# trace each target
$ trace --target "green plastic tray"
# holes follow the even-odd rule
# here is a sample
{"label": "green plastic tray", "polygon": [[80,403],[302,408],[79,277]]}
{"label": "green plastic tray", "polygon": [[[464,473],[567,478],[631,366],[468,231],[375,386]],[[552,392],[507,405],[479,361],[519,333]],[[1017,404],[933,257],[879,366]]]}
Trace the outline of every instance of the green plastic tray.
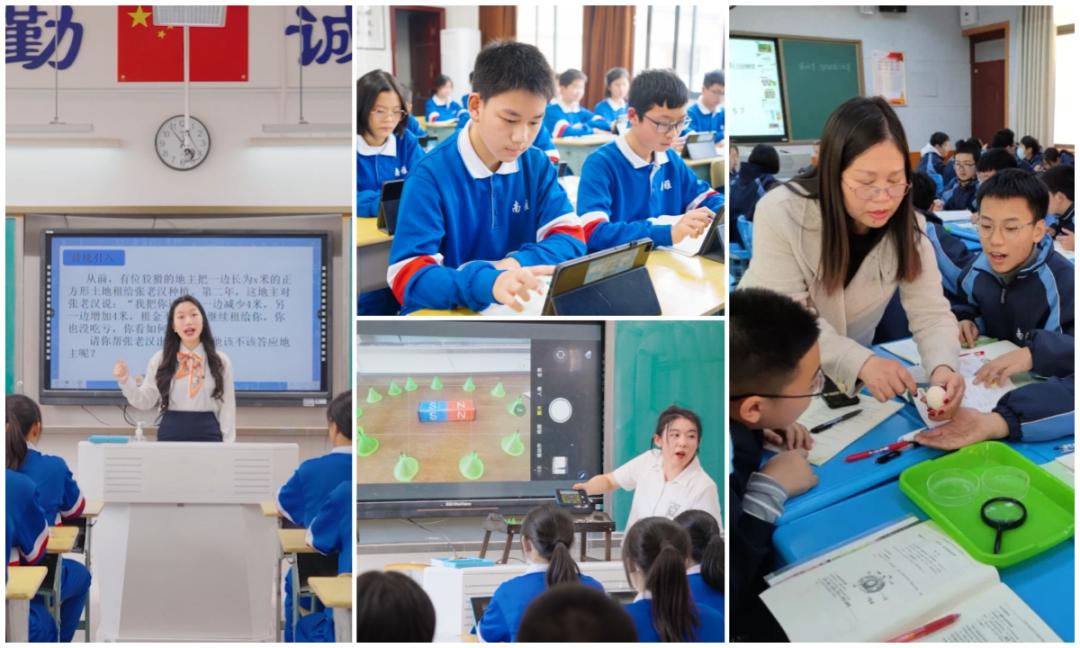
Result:
{"label": "green plastic tray", "polygon": [[[979,562],[999,567],[1011,566],[1034,556],[1073,536],[1074,532],[1074,490],[1064,483],[1004,443],[990,441],[972,445],[934,460],[921,463],[905,470],[899,477],[900,489],[951,537]],[[1006,465],[1024,470],[1031,478],[1029,491],[1021,500],[1029,512],[1027,520],[1020,528],[1005,532],[1000,554],[992,553],[995,531],[983,523],[980,514],[981,506],[990,496],[981,491],[971,503],[957,507],[943,507],[933,502],[928,495],[927,480],[933,474],[943,469],[958,468],[969,470],[980,476],[988,467]]]}

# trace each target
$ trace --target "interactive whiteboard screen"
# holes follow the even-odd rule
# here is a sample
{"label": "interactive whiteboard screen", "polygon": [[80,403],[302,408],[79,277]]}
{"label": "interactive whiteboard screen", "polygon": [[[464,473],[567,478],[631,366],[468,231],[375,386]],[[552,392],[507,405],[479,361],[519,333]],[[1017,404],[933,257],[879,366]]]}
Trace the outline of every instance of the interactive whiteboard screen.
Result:
{"label": "interactive whiteboard screen", "polygon": [[788,141],[788,126],[784,109],[783,93],[777,39],[746,37],[732,35],[729,41],[730,55],[728,86],[731,90],[728,94],[728,120],[727,133],[736,141],[769,142]]}
{"label": "interactive whiteboard screen", "polygon": [[48,230],[43,233],[42,278],[44,297],[42,307],[42,401],[55,403],[122,399],[112,369],[118,359],[125,359],[133,376],[142,375],[152,354],[161,349],[171,302],[180,295],[190,294],[201,302],[218,349],[226,353],[232,361],[237,399],[242,402],[271,401],[278,404],[316,405],[329,395],[329,236],[322,232],[250,232],[120,231],[98,232]]}

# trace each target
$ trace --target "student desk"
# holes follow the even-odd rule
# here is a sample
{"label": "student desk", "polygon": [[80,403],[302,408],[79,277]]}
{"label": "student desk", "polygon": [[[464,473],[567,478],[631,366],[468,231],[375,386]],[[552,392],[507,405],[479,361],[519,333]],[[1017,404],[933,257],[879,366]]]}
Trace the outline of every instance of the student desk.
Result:
{"label": "student desk", "polygon": [[357,293],[359,294],[387,287],[386,275],[389,263],[390,249],[393,237],[378,229],[376,217],[355,218],[356,257],[357,277]]}
{"label": "student desk", "polygon": [[[727,284],[726,265],[701,256],[689,257],[667,250],[656,250],[651,252],[646,264],[664,316],[691,317],[716,314],[722,310],[726,302]],[[475,315],[473,311],[463,308],[449,310],[422,309],[409,314],[415,316],[452,316]]]}
{"label": "student desk", "polygon": [[956,221],[945,223],[945,230],[961,240],[969,250],[976,252],[981,251],[981,243],[978,234],[977,228],[973,223]]}
{"label": "student desk", "polygon": [[353,582],[351,574],[342,574],[336,577],[310,577],[309,585],[325,607],[332,609],[335,634],[335,641],[339,643],[352,643],[351,621],[352,597]]}
{"label": "student desk", "polygon": [[[723,178],[726,165],[726,158],[722,154],[717,156],[698,160],[684,159],[685,164],[694,172],[697,177],[713,186],[712,181],[712,166],[715,162],[720,165],[720,171],[717,177]],[[724,185],[721,181],[721,187]]]}
{"label": "student desk", "polygon": [[608,133],[595,133],[578,137],[553,138],[553,142],[560,153],[560,162],[566,163],[574,174],[580,176],[581,170],[585,160],[591,153],[601,146],[615,139],[615,135]]}
{"label": "student desk", "polygon": [[1075,264],[1075,251],[1071,251],[1067,250],[1063,247],[1059,241],[1055,240],[1054,245],[1054,249],[1068,260]]}
{"label": "student desk", "polygon": [[57,527],[49,527],[49,539],[46,552],[50,554],[59,554],[68,553],[72,551],[78,536],[79,528],[75,526],[59,526]]}
{"label": "student desk", "polygon": [[[785,564],[804,560],[910,515],[925,521],[929,517],[901,492],[897,481],[893,481],[806,516],[790,524],[778,528],[773,538],[780,563]],[[1070,539],[1031,559],[999,571],[1002,581],[1012,589],[1066,642],[1074,641],[1075,577],[1075,539]],[[1028,446],[1034,444],[1011,444],[1016,449],[1038,462]]]}
{"label": "student desk", "polygon": [[28,641],[29,621],[29,606],[47,576],[47,568],[43,566],[11,566],[7,568],[6,597],[6,624],[5,641],[10,642],[24,643]]}
{"label": "student desk", "polygon": [[424,130],[439,143],[445,141],[448,137],[454,133],[457,127],[458,120],[454,119],[441,122],[432,122],[424,126]]}

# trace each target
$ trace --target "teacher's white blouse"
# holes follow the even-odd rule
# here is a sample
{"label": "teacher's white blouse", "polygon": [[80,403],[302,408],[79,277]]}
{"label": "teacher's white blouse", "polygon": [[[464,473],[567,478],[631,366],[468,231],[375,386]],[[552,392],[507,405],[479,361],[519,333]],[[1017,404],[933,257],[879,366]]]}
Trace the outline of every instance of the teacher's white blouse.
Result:
{"label": "teacher's white blouse", "polygon": [[722,519],[717,485],[701,466],[699,459],[695,457],[685,469],[670,481],[665,481],[662,468],[662,455],[659,449],[650,449],[613,471],[613,478],[622,489],[635,491],[627,524],[627,530],[640,518],[655,516],[673,518],[684,511],[696,509],[710,513],[722,527]]}

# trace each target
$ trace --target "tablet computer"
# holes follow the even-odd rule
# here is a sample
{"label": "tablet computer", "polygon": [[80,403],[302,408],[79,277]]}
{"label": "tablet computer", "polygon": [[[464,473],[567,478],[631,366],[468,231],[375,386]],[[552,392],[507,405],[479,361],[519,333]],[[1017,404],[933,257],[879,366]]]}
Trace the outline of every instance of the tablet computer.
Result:
{"label": "tablet computer", "polygon": [[397,218],[398,207],[403,189],[404,180],[394,180],[386,182],[382,185],[377,224],[378,229],[388,234],[393,235],[395,231]]}
{"label": "tablet computer", "polygon": [[685,256],[702,256],[723,262],[723,246],[725,222],[725,208],[721,207],[715,215],[703,234],[693,238],[685,238],[678,243],[663,249],[668,249]]}
{"label": "tablet computer", "polygon": [[706,159],[718,156],[714,141],[715,131],[707,131],[688,134],[683,152],[683,156],[692,160]]}
{"label": "tablet computer", "polygon": [[645,238],[561,263],[555,268],[542,311],[543,315],[660,315],[660,307],[645,265],[653,245],[650,239]]}

